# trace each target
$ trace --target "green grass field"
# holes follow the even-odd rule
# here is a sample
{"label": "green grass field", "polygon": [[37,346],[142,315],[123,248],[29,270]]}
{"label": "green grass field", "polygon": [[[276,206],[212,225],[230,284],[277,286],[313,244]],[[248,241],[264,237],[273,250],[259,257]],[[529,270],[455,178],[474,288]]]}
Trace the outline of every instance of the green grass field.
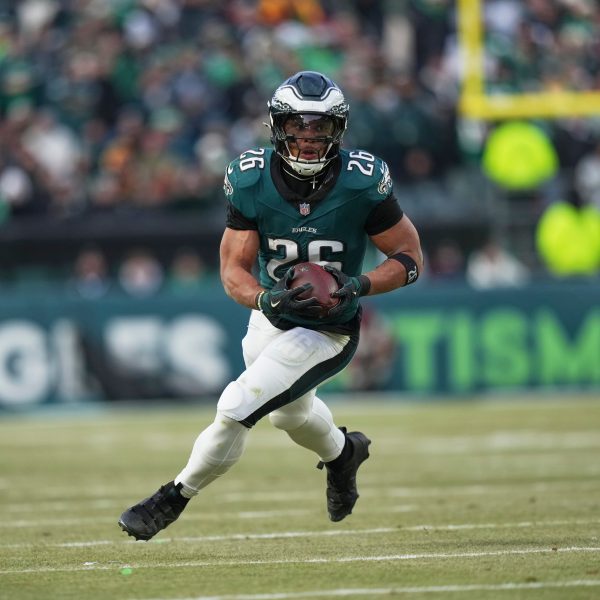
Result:
{"label": "green grass field", "polygon": [[117,528],[119,513],[173,477],[184,464],[197,433],[212,419],[212,409],[200,407],[100,410],[83,414],[4,417],[0,422],[0,599],[106,599],[291,600],[347,597],[362,600],[384,597],[459,599],[600,599],[600,397],[443,403],[330,401],[338,424],[362,429],[372,438],[371,457],[359,471],[360,498],[352,516],[337,524],[327,519],[324,492],[324,472],[315,469],[317,459],[267,422],[258,423],[242,461],[190,503],[181,519],[150,542],[135,542]]}

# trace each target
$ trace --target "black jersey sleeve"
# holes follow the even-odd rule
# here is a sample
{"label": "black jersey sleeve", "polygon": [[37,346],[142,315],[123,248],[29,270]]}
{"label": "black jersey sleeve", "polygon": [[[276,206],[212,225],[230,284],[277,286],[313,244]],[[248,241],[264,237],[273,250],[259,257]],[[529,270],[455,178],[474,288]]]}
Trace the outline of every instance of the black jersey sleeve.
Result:
{"label": "black jersey sleeve", "polygon": [[258,228],[256,222],[246,217],[229,201],[227,208],[226,223],[226,227],[236,230],[257,230]]}
{"label": "black jersey sleeve", "polygon": [[395,197],[392,192],[386,199],[379,203],[372,209],[367,218],[365,225],[365,231],[370,236],[379,234],[396,224],[401,220],[404,214]]}

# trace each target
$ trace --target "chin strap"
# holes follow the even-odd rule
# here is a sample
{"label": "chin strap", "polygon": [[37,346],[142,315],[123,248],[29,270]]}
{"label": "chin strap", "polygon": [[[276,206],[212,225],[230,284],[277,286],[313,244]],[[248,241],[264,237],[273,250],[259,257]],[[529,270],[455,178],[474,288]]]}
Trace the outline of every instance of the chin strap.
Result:
{"label": "chin strap", "polygon": [[292,170],[286,160],[284,161],[282,166],[285,174],[286,175],[298,181],[305,182],[311,182],[313,191],[314,190],[321,185],[323,176],[324,176],[326,171],[324,169],[317,173],[313,175],[303,176]]}
{"label": "chin strap", "polygon": [[304,161],[298,158],[293,158],[289,147],[288,140],[284,141],[287,152],[287,156],[282,153],[279,154],[282,158],[297,174],[308,178],[319,174],[334,157],[326,158],[334,143],[330,143],[323,154],[323,158],[312,161]]}

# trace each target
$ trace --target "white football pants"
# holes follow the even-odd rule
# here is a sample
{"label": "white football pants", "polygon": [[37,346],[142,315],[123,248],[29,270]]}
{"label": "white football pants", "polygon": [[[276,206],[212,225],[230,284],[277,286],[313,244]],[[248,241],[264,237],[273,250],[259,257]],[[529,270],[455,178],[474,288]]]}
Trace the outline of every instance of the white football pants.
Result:
{"label": "white football pants", "polygon": [[344,434],[335,426],[330,410],[315,394],[317,386],[343,369],[354,355],[359,337],[315,331],[299,327],[286,331],[275,328],[261,312],[252,310],[247,333],[242,342],[246,370],[225,388],[218,402],[216,419],[197,438],[187,465],[175,479],[176,484],[182,482],[185,495],[191,496],[226,472],[242,456],[250,427],[266,414],[275,427],[286,431],[294,442],[314,452],[326,463],[340,455],[345,442]]}

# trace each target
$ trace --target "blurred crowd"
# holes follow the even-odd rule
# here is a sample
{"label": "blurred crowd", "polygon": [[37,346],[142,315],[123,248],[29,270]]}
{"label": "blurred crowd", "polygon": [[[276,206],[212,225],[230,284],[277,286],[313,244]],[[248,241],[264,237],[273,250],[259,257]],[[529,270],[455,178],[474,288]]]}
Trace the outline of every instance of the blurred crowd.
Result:
{"label": "blurred crowd", "polygon": [[486,25],[487,47],[489,51],[490,92],[544,92],[560,90],[579,91],[597,91],[600,87],[600,37],[597,32],[600,25],[600,7],[597,2],[586,0],[529,0],[525,2],[496,1],[488,3]]}
{"label": "blurred crowd", "polygon": [[[413,200],[417,223],[424,218],[431,224],[463,206],[463,217],[467,219],[476,200],[453,199],[444,186],[449,175],[477,164],[489,124],[470,122],[456,115],[460,76],[455,7],[453,0],[53,0],[0,0],[0,225],[31,216],[53,219],[144,211],[190,211],[207,214],[223,214],[222,179],[227,162],[249,147],[269,144],[265,105],[277,84],[300,69],[321,70],[335,79],[345,91],[352,110],[345,145],[364,148],[388,161],[401,197],[420,198],[418,190],[437,189],[425,210]],[[587,0],[486,0],[486,67],[491,92],[560,89],[596,91],[600,89],[600,3]],[[595,119],[565,119],[546,125],[567,178],[559,194],[577,194],[579,201],[599,203],[600,126]],[[466,273],[466,257],[460,257],[458,269]],[[451,251],[440,263],[452,261]],[[444,251],[440,243],[431,252]]]}

